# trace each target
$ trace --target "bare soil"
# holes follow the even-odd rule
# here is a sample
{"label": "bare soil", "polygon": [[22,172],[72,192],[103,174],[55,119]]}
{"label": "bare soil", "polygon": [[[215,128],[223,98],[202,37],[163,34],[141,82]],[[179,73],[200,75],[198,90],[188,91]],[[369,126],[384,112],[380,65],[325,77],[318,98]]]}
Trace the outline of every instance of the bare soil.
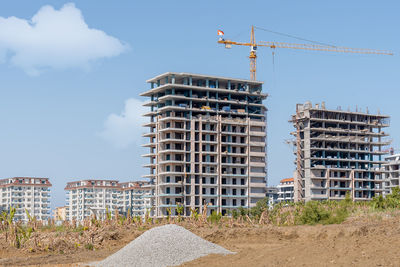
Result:
{"label": "bare soil", "polygon": [[[233,255],[222,256],[218,255],[210,255],[185,264],[182,266],[400,266],[400,216],[394,216],[384,215],[372,215],[349,219],[344,223],[336,225],[296,226],[280,227],[268,225],[264,226],[238,227],[230,228],[226,226],[212,226],[194,227],[188,224],[183,226],[202,237],[237,253]],[[23,265],[40,266],[76,266],[80,263],[86,263],[101,260],[117,251],[144,231],[126,229],[112,239],[105,239],[100,247],[93,250],[66,250],[63,254],[58,251],[46,252],[40,251],[34,252],[13,248],[4,244],[4,240],[0,240],[0,259],[0,265],[7,266],[19,266]]]}

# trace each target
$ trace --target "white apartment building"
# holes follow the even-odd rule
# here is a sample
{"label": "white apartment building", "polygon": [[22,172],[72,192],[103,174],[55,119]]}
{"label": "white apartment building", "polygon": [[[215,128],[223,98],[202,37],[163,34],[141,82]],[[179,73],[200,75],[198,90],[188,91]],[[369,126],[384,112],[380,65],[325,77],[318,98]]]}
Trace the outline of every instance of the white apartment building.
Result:
{"label": "white apartment building", "polygon": [[69,221],[74,220],[81,221],[92,216],[94,213],[98,218],[103,219],[106,217],[106,211],[110,212],[112,216],[115,216],[115,212],[120,212],[122,207],[122,200],[120,186],[117,180],[80,180],[82,181],[69,182],[65,188],[67,200],[66,201],[66,219]]}
{"label": "white apartment building", "polygon": [[114,218],[116,212],[119,214],[135,216],[144,216],[147,210],[151,210],[151,194],[152,190],[149,186],[149,183],[145,181],[139,181],[120,183],[116,180],[80,180],[82,181],[69,182],[65,188],[67,197],[66,206],[66,220],[74,220],[81,221],[92,216],[94,213],[100,219],[104,219],[108,210]]}
{"label": "white apartment building", "polygon": [[0,179],[0,209],[7,212],[13,206],[16,210],[14,220],[27,222],[29,219],[26,210],[33,218],[34,216],[37,220],[46,221],[50,218],[50,190],[51,184],[47,178],[19,177]]}
{"label": "white apartment building", "polygon": [[122,210],[125,215],[138,216],[145,216],[147,211],[151,213],[152,203],[151,205],[152,195],[152,190],[147,181],[135,181],[133,182],[120,183],[121,188],[122,200],[122,206],[123,204]]}
{"label": "white apartment building", "polygon": [[399,187],[400,183],[400,154],[393,154],[385,158],[385,164],[383,164],[384,176],[384,195],[390,194],[392,192],[392,188],[397,187]]}
{"label": "white apartment building", "polygon": [[294,200],[294,179],[292,178],[288,178],[286,179],[282,179],[277,187],[278,189],[278,195],[277,202],[293,202]]}

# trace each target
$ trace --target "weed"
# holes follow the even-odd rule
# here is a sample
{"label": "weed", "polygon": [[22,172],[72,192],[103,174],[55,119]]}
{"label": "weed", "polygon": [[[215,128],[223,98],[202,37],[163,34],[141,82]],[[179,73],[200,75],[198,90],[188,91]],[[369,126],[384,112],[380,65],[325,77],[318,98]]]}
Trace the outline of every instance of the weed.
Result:
{"label": "weed", "polygon": [[93,250],[94,249],[94,245],[92,243],[89,243],[85,244],[85,249],[89,250]]}

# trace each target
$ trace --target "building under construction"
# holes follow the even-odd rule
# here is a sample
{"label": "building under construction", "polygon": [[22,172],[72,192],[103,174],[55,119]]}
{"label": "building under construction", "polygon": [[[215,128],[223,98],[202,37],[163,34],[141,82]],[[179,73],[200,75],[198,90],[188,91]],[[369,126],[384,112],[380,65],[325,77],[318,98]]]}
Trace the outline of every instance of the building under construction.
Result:
{"label": "building under construction", "polygon": [[296,113],[291,120],[296,131],[292,133],[295,137],[296,155],[295,189],[294,196],[296,201],[323,200],[339,200],[344,199],[347,192],[354,201],[369,200],[373,197],[383,193],[382,182],[383,184],[382,167],[383,162],[382,155],[387,153],[382,149],[391,142],[385,138],[389,135],[382,130],[389,125],[389,116],[377,114],[373,116],[367,112],[357,112],[343,111],[339,108],[335,110],[327,110],[324,103],[313,106],[310,102],[296,105]]}
{"label": "building under construction", "polygon": [[151,131],[143,135],[150,138],[150,143],[143,145],[151,150],[143,156],[150,158],[150,163],[145,166],[150,168],[150,173],[144,177],[150,178],[154,189],[154,216],[166,216],[170,211],[173,216],[177,214],[177,206],[183,207],[183,215],[189,216],[194,209],[201,213],[206,205],[208,214],[214,211],[224,214],[240,207],[252,207],[259,200],[265,197],[266,179],[266,116],[266,109],[262,102],[268,96],[262,93],[262,82],[186,73],[176,73],[168,72],[150,79],[151,89],[141,94],[151,99],[144,105],[150,107],[150,111],[143,115],[150,118],[150,122],[145,124]]}
{"label": "building under construction", "polygon": [[388,151],[390,151],[390,155],[389,156],[385,158],[385,164],[383,165],[384,173],[384,195],[390,194],[393,193],[393,188],[398,187],[400,186],[400,154],[394,154],[394,149],[392,148]]}

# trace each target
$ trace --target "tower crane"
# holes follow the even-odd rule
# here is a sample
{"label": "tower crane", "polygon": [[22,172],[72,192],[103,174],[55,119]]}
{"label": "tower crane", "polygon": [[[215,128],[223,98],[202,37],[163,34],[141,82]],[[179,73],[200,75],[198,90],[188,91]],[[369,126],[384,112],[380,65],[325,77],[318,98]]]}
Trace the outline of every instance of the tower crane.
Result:
{"label": "tower crane", "polygon": [[371,49],[355,48],[343,47],[335,46],[320,44],[301,44],[280,42],[266,41],[262,41],[256,42],[255,37],[254,30],[254,26],[251,27],[250,42],[248,43],[238,42],[230,40],[226,40],[223,38],[224,34],[221,30],[218,30],[218,35],[221,37],[218,39],[218,43],[225,44],[225,48],[230,48],[234,45],[245,46],[250,46],[250,53],[249,57],[250,61],[250,80],[256,80],[256,71],[257,47],[268,47],[272,49],[279,48],[301,49],[306,50],[325,51],[347,53],[373,54],[388,55],[393,55],[392,51]]}

